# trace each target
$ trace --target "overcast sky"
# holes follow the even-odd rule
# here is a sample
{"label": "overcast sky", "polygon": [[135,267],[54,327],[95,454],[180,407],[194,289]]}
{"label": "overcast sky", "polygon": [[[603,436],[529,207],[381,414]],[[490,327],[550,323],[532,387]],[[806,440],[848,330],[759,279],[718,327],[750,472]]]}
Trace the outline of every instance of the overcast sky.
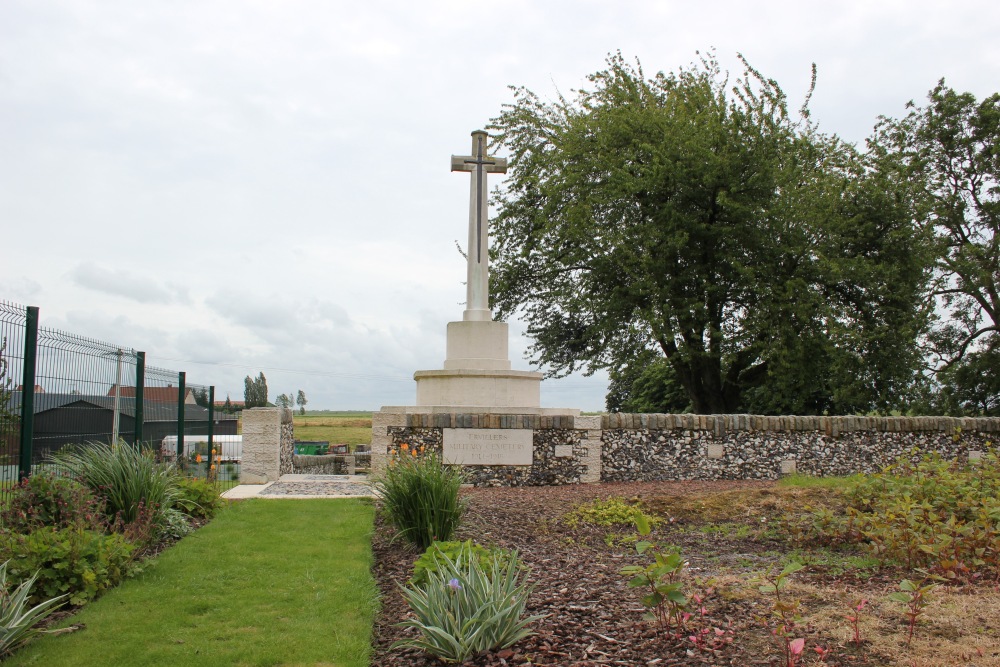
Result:
{"label": "overcast sky", "polygon": [[[272,395],[303,389],[314,409],[369,409],[415,402],[414,371],[442,367],[446,322],[462,319],[465,268],[454,241],[466,242],[469,175],[449,172],[450,155],[469,152],[471,131],[484,126],[513,98],[507,86],[526,86],[549,99],[584,85],[585,75],[601,69],[610,51],[640,59],[647,73],[676,70],[714,46],[723,66],[738,74],[737,52],[782,85],[796,109],[808,86],[813,61],[820,74],[811,109],[822,130],[862,143],[880,114],[901,117],[907,100],[921,101],[940,78],[981,98],[1000,89],[1000,5],[995,2],[778,2],[402,1],[337,2],[180,0],[171,2],[3,0],[0,4],[0,216],[3,242],[0,299],[40,307],[42,325],[146,351],[148,364],[186,371],[190,382],[216,385],[218,396],[242,399],[244,376],[264,371]],[[603,408],[607,376],[575,376],[542,384],[543,406]],[[515,369],[528,369],[521,325],[512,322],[511,358]]]}

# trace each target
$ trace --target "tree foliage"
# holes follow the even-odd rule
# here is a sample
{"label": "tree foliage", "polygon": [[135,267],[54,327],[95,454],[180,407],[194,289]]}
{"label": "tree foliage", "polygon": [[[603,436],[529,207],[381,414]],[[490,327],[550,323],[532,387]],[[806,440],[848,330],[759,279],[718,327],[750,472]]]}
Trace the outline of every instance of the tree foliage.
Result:
{"label": "tree foliage", "polygon": [[926,107],[909,102],[910,113],[899,121],[883,117],[870,143],[871,151],[911,189],[915,219],[937,242],[937,257],[932,285],[935,324],[924,342],[930,370],[934,372],[929,410],[949,414],[996,415],[1000,406],[1000,289],[1000,170],[1000,94],[994,94],[979,102],[972,93],[957,93],[942,80],[928,94]]}
{"label": "tree foliage", "polygon": [[299,407],[301,415],[305,415],[305,406],[309,403],[303,390],[299,389],[295,401],[296,405]]}
{"label": "tree foliage", "polygon": [[[494,223],[493,294],[501,318],[520,311],[533,338],[532,358],[553,376],[607,367],[615,378],[646,378],[648,392],[678,406],[678,387],[695,412],[807,413],[889,409],[911,383],[918,358],[913,342],[925,317],[920,296],[926,279],[924,246],[895,183],[837,137],[819,134],[804,111],[793,119],[781,88],[748,65],[732,87],[712,55],[676,73],[648,76],[618,55],[609,58],[606,69],[589,77],[592,88],[549,102],[521,87],[491,127],[510,154],[510,168]],[[655,374],[666,384],[654,392]]]}
{"label": "tree foliage", "polygon": [[18,422],[17,409],[12,403],[12,378],[8,377],[8,362],[6,356],[7,339],[5,335],[0,341],[0,436],[5,436],[15,432],[14,428]]}
{"label": "tree foliage", "polygon": [[203,387],[199,389],[195,389],[193,393],[197,405],[202,406],[200,407],[208,408],[210,403],[209,396],[209,392],[207,388]]}
{"label": "tree foliage", "polygon": [[248,409],[256,407],[266,407],[268,404],[267,398],[268,394],[267,381],[262,371],[257,378],[253,379],[248,375],[245,380],[244,407]]}
{"label": "tree foliage", "polygon": [[1000,416],[1000,349],[994,347],[967,353],[959,360],[949,365],[938,373],[939,384],[932,403],[935,412],[964,416]]}
{"label": "tree foliage", "polygon": [[1000,293],[996,287],[1000,276],[1000,102],[1000,94],[993,94],[979,103],[971,93],[957,93],[942,81],[928,93],[928,105],[920,108],[910,101],[910,113],[901,120],[882,118],[870,146],[911,185],[916,204],[914,216],[934,236],[938,244],[938,258],[933,288],[940,316],[930,339],[938,368],[949,366],[971,349],[990,347],[1000,331]]}

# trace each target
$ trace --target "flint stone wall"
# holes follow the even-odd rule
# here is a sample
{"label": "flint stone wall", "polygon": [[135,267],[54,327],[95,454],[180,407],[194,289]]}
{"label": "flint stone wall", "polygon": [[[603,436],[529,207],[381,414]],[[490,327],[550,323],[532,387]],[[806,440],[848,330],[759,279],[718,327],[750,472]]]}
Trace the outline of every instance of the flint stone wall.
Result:
{"label": "flint stone wall", "polygon": [[280,459],[279,474],[286,474],[294,472],[294,436],[293,413],[291,409],[282,409],[281,420]]}
{"label": "flint stone wall", "polygon": [[313,474],[352,475],[356,473],[355,455],[341,455],[295,455],[292,460],[293,466],[292,472],[296,474]]}
{"label": "flint stone wall", "polygon": [[375,413],[373,417],[372,472],[382,471],[392,458],[409,454],[401,453],[401,445],[406,444],[409,449],[424,447],[424,451],[442,455],[444,428],[480,429],[527,429],[532,431],[533,464],[529,466],[500,465],[478,466],[464,465],[466,482],[478,486],[537,486],[599,481],[600,453],[599,425],[600,417],[583,417],[575,415],[496,414],[457,413]]}
{"label": "flint stone wall", "polygon": [[581,482],[716,479],[772,479],[794,472],[825,476],[875,472],[904,458],[916,460],[933,451],[948,459],[968,460],[977,458],[1000,438],[1000,418],[894,417],[775,417],[744,415],[607,414],[599,416],[559,416],[381,412],[373,414],[372,471],[381,471],[394,456],[399,456],[402,443],[441,454],[444,428],[531,428],[534,461],[531,466],[464,466],[468,481],[477,486],[561,485]]}
{"label": "flint stone wall", "polygon": [[967,460],[990,448],[1000,434],[1000,418],[896,417],[769,417],[746,415],[652,415],[612,414],[603,416],[602,481],[642,481],[708,479],[774,479],[793,472],[822,476],[874,473],[902,459],[918,460],[933,451],[948,459]]}

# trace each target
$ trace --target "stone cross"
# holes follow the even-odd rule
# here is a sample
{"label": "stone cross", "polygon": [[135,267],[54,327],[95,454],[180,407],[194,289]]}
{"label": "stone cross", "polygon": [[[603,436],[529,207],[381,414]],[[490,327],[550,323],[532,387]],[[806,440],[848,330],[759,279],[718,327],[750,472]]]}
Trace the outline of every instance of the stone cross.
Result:
{"label": "stone cross", "polygon": [[451,171],[461,171],[472,172],[470,199],[467,287],[467,301],[463,319],[467,321],[492,321],[492,314],[489,305],[488,238],[488,194],[486,173],[507,173],[507,159],[488,157],[486,151],[488,140],[488,134],[480,129],[472,132],[472,154],[468,156],[451,156]]}

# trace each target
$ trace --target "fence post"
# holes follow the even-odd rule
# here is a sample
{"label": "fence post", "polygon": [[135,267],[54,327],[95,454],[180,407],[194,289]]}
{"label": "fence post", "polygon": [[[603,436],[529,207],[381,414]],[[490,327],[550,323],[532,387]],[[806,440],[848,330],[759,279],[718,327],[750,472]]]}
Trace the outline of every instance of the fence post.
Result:
{"label": "fence post", "polygon": [[178,372],[178,379],[179,384],[178,395],[177,430],[177,457],[178,465],[180,465],[184,450],[184,424],[185,418],[184,414],[185,396],[185,388],[186,372]]}
{"label": "fence post", "polygon": [[34,400],[36,377],[37,346],[39,311],[38,307],[28,306],[26,310],[25,335],[23,361],[21,418],[21,435],[19,469],[19,479],[27,478],[31,473],[33,434]]}
{"label": "fence post", "polygon": [[141,447],[143,436],[144,412],[144,386],[145,364],[145,352],[141,351],[136,353],[135,412],[134,435],[134,446]]}
{"label": "fence post", "polygon": [[210,385],[209,389],[208,412],[208,428],[207,432],[208,444],[208,457],[207,478],[211,479],[212,473],[214,442],[214,417],[215,387]]}

